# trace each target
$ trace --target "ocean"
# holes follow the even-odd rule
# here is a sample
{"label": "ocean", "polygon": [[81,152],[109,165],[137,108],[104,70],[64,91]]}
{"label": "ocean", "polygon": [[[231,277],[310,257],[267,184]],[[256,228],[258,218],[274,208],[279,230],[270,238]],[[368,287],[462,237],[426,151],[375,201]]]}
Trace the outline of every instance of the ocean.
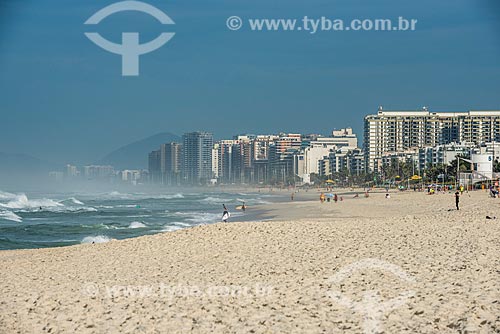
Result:
{"label": "ocean", "polygon": [[[147,193],[114,191],[97,193],[13,193],[0,191],[0,250],[54,247],[73,245],[83,243],[99,243],[117,239],[123,239],[146,235],[173,231],[198,225],[220,222],[222,215],[222,204],[226,204],[231,214],[231,221],[242,221],[256,219],[256,212],[251,210],[253,206],[271,203],[280,196],[264,193]],[[243,201],[250,207],[245,213],[234,209]]]}

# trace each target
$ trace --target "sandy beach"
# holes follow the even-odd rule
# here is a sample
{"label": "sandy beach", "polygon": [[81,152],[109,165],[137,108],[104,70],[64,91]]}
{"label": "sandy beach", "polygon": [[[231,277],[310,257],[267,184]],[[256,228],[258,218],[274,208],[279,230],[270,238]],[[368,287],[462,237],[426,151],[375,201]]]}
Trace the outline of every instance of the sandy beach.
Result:
{"label": "sandy beach", "polygon": [[486,215],[500,217],[500,200],[490,198],[482,191],[462,195],[460,212],[455,209],[453,193],[430,195],[418,192],[391,192],[391,199],[385,199],[383,193],[373,193],[369,198],[346,196],[342,202],[319,203],[317,192],[296,193],[295,200],[263,207],[273,219],[262,222],[220,223],[127,240],[49,249],[0,251],[0,333],[355,333],[500,333],[500,219],[486,219]]}

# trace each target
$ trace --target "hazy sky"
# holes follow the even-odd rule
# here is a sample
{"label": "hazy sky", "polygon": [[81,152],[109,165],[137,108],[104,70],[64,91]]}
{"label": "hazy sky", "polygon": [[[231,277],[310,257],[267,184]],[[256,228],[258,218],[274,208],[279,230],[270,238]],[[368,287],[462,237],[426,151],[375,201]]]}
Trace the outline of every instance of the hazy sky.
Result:
{"label": "hazy sky", "polygon": [[[109,17],[94,28],[83,24],[94,12],[116,1],[100,0],[36,0],[0,1],[0,152],[26,153],[49,161],[83,163],[93,162],[118,146],[164,131],[180,134],[194,130],[212,130],[218,139],[238,133],[262,133],[278,131],[328,133],[334,128],[353,126],[361,138],[363,116],[376,111],[378,104],[388,109],[414,109],[427,106],[434,110],[500,109],[500,7],[495,0],[246,0],[184,0],[146,1],[164,11],[177,23],[173,26],[164,26],[148,15],[135,12],[120,13]],[[400,16],[418,19],[417,32],[319,32],[313,35],[303,32],[252,32],[246,27],[239,31],[228,31],[225,20],[232,14],[246,18],[294,18],[326,16],[333,19],[396,18]],[[151,40],[164,31],[175,32],[176,36],[162,48],[141,57],[139,77],[121,77],[121,57],[102,50],[83,36],[90,28],[110,40],[120,42],[122,32],[139,31],[142,43]]]}

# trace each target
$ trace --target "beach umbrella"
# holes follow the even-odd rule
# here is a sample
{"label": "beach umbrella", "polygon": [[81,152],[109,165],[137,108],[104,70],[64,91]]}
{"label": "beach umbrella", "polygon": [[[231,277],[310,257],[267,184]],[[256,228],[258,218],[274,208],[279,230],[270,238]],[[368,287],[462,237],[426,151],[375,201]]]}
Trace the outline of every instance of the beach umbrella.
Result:
{"label": "beach umbrella", "polygon": [[411,178],[411,180],[421,180],[422,178],[422,177],[417,175],[413,175]]}
{"label": "beach umbrella", "polygon": [[328,183],[335,183],[335,181],[330,179],[329,179],[324,182]]}
{"label": "beach umbrella", "polygon": [[331,193],[326,194],[326,196],[332,198],[335,196]]}

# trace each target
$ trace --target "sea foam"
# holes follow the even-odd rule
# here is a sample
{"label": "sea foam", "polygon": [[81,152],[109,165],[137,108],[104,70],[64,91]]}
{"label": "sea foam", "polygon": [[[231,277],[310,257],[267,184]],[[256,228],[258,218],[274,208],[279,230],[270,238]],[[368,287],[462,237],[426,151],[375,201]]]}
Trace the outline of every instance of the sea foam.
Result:
{"label": "sea foam", "polygon": [[63,204],[67,202],[70,202],[77,205],[84,205],[84,203],[77,199],[73,197],[72,197],[70,198],[69,198],[65,200],[58,202],[62,204]]}
{"label": "sea foam", "polygon": [[147,226],[144,223],[135,221],[135,222],[130,223],[129,227],[127,228],[134,229],[140,228],[144,228]]}
{"label": "sea foam", "polygon": [[30,209],[42,207],[63,207],[64,205],[60,203],[50,199],[45,199],[29,200],[25,194],[19,194],[21,195],[16,195],[14,199],[5,204],[0,203],[0,207],[12,209]]}
{"label": "sea foam", "polygon": [[83,244],[88,243],[105,243],[111,241],[111,238],[101,235],[97,235],[99,236],[88,236],[82,239],[81,243]]}
{"label": "sea foam", "polygon": [[20,223],[22,222],[22,218],[14,213],[9,211],[0,211],[0,220],[7,220],[16,222]]}

